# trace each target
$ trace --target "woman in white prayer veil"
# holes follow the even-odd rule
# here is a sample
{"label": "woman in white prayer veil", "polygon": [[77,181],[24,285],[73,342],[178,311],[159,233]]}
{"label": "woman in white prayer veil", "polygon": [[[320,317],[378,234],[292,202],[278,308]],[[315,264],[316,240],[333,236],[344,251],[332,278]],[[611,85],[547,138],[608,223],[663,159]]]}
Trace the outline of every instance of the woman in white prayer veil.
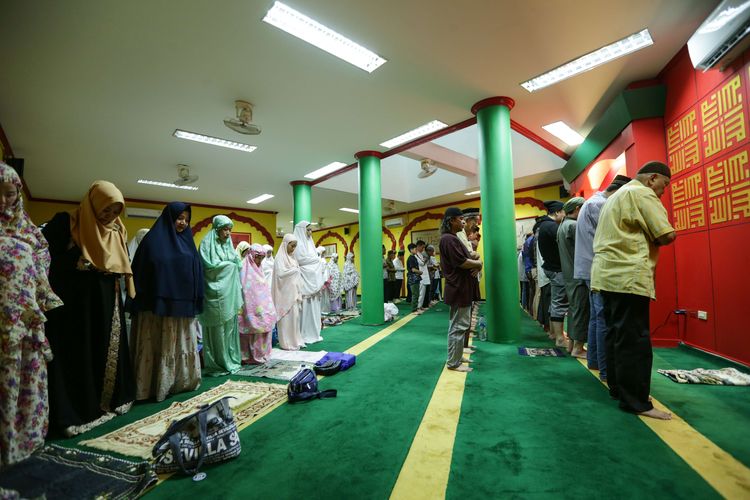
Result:
{"label": "woman in white prayer veil", "polygon": [[321,270],[323,277],[323,287],[321,293],[321,313],[329,313],[331,309],[330,306],[330,297],[329,290],[330,274],[328,270],[326,258],[326,248],[322,246],[318,246],[316,250],[320,257],[322,265]]}
{"label": "woman in white prayer veil", "polygon": [[324,340],[320,335],[321,327],[321,290],[324,285],[321,259],[316,250],[312,237],[311,224],[307,221],[301,221],[295,226],[294,233],[298,243],[293,255],[299,265],[301,278],[300,289],[302,297],[302,304],[300,317],[300,328],[303,341],[308,344]]}
{"label": "woman in white prayer veil", "polygon": [[266,258],[262,261],[261,268],[268,283],[272,283],[272,280],[275,260],[273,254],[273,247],[267,244],[262,246],[266,254]]}
{"label": "woman in white prayer veil", "polygon": [[150,229],[147,228],[138,229],[134,237],[130,241],[127,246],[130,260],[131,264],[132,262],[136,251],[141,242]]}
{"label": "woman in white prayer veil", "polygon": [[300,291],[300,268],[293,256],[294,250],[298,243],[296,237],[292,234],[285,234],[275,259],[271,295],[277,315],[277,325],[279,345],[283,350],[297,350],[306,346],[300,334],[299,308],[301,300]]}

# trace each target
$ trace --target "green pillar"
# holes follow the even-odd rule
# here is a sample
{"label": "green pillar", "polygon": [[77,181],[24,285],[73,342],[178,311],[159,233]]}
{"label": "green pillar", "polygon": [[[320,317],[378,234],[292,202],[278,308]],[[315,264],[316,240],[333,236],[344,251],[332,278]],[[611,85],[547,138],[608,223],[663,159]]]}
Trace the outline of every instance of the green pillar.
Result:
{"label": "green pillar", "polygon": [[384,295],[382,273],[382,211],[381,188],[381,162],[382,154],[376,151],[362,151],[355,154],[359,162],[359,192],[360,272],[362,323],[368,325],[378,325],[384,323]]}
{"label": "green pillar", "polygon": [[294,211],[293,222],[295,226],[301,221],[306,221],[311,222],[312,213],[311,194],[311,183],[308,181],[293,181],[289,184],[293,185]]}
{"label": "green pillar", "polygon": [[519,286],[515,226],[514,178],[511,147],[511,132],[510,111],[515,103],[509,97],[492,97],[476,103],[471,110],[476,115],[479,135],[479,176],[481,196],[483,250],[486,296],[485,316],[489,341],[497,343],[512,343],[520,340]]}

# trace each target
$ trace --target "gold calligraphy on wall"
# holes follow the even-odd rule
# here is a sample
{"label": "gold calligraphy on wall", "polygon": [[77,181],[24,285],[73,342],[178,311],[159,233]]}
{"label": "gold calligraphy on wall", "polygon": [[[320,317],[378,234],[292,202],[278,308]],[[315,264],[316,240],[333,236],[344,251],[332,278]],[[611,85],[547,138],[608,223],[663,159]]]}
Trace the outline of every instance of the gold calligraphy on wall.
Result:
{"label": "gold calligraphy on wall", "polygon": [[703,154],[706,159],[738,144],[746,138],[746,128],[744,112],[744,102],[741,75],[738,73],[727,83],[711,94],[700,103]]}
{"label": "gold calligraphy on wall", "polygon": [[748,163],[748,151],[745,150],[706,167],[706,189],[708,198],[709,218],[711,225],[750,218],[750,167]]}
{"label": "gold calligraphy on wall", "polygon": [[666,131],[667,135],[668,161],[669,166],[673,174],[676,174],[699,164],[700,162],[700,156],[698,142],[698,133],[696,117],[696,110],[694,109],[686,115],[669,126]]}
{"label": "gold calligraphy on wall", "polygon": [[704,201],[703,174],[700,170],[695,173],[673,181],[671,185],[672,187],[672,198],[673,204],[674,226],[677,231],[702,227],[705,227],[706,223]]}

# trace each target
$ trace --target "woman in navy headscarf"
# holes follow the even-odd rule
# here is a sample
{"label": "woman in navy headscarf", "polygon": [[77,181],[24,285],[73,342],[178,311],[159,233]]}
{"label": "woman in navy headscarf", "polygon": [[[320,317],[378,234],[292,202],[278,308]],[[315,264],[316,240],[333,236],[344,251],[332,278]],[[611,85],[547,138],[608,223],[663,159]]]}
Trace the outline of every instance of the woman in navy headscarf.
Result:
{"label": "woman in navy headscarf", "polygon": [[153,397],[158,401],[164,400],[167,395],[194,390],[200,385],[201,375],[194,324],[194,319],[203,309],[203,271],[190,228],[191,207],[183,202],[171,202],[164,209],[161,215],[139,245],[132,263],[136,292],[131,308],[133,358],[137,387],[136,399],[141,400]]}

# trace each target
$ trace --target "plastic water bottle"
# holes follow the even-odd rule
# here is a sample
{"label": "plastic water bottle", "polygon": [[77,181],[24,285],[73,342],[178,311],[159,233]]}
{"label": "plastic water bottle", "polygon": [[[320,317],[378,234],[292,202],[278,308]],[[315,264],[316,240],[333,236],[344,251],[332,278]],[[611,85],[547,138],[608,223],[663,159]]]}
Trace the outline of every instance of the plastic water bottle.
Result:
{"label": "plastic water bottle", "polygon": [[487,339],[486,322],[484,317],[480,317],[478,321],[478,327],[477,325],[479,340],[482,341],[486,341]]}

